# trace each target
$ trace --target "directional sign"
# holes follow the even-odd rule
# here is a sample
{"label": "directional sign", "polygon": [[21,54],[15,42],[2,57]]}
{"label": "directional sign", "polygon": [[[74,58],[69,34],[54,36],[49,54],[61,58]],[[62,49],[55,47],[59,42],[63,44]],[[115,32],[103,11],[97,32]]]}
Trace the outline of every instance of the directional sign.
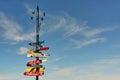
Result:
{"label": "directional sign", "polygon": [[34,50],[27,50],[27,53],[34,53],[36,51]]}
{"label": "directional sign", "polygon": [[44,41],[40,41],[39,44],[35,43],[31,43],[33,42],[29,43],[29,45],[37,47],[42,47],[42,45],[40,44],[44,43]]}
{"label": "directional sign", "polygon": [[51,55],[47,54],[39,53],[30,53],[26,55],[28,56],[26,57],[34,57],[45,58]]}
{"label": "directional sign", "polygon": [[26,53],[35,53],[37,51],[35,50],[30,49],[26,51],[28,52]]}
{"label": "directional sign", "polygon": [[40,71],[36,72],[24,72],[24,75],[27,76],[43,76],[44,74],[44,72],[38,72]]}
{"label": "directional sign", "polygon": [[47,50],[50,48],[48,47],[42,47],[41,46],[40,51]]}
{"label": "directional sign", "polygon": [[44,40],[42,41],[40,41],[39,44],[41,44],[45,42]]}
{"label": "directional sign", "polygon": [[25,65],[30,66],[37,65],[43,62],[40,60],[34,60],[32,61],[27,62],[27,64]]}
{"label": "directional sign", "polygon": [[26,53],[42,53],[39,49],[37,50],[30,49],[26,51],[28,52]]}
{"label": "directional sign", "polygon": [[47,62],[47,59],[43,59],[45,60],[35,60],[27,62],[26,66],[27,65],[28,66],[35,67],[37,64],[39,67],[40,62],[41,63]]}
{"label": "directional sign", "polygon": [[[24,71],[27,72],[37,72],[36,68],[28,68]],[[43,72],[45,70],[45,66],[44,68],[40,67],[38,71],[41,72]]]}
{"label": "directional sign", "polygon": [[37,47],[42,47],[42,45],[40,43],[39,45],[35,43],[29,43],[29,45]]}

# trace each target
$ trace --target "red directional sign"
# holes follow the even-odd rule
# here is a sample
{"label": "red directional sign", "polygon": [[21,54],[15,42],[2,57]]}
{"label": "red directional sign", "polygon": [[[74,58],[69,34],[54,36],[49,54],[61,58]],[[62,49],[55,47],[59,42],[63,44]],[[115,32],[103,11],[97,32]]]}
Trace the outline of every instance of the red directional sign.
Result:
{"label": "red directional sign", "polygon": [[39,67],[39,64],[46,62],[47,62],[47,59],[42,59],[44,60],[35,60],[27,62],[26,66],[27,65],[28,66],[32,66],[30,67],[38,65]]}
{"label": "red directional sign", "polygon": [[40,51],[47,50],[50,48],[48,47],[42,47],[41,46]]}
{"label": "red directional sign", "polygon": [[44,74],[44,72],[38,72],[40,71],[36,72],[24,72],[24,75],[27,76],[43,76]]}
{"label": "red directional sign", "polygon": [[41,61],[43,60],[35,60],[27,62],[27,64],[25,65],[30,66],[37,65],[43,62]]}

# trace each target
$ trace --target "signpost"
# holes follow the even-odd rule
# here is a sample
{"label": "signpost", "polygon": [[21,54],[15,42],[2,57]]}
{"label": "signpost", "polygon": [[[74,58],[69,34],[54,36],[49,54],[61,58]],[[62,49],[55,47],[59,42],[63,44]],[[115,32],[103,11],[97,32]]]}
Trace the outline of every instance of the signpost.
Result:
{"label": "signpost", "polygon": [[[32,43],[29,43],[29,45],[35,47],[34,51],[33,49],[29,49],[27,52],[27,54],[28,52],[27,57],[31,58],[32,57],[37,59],[35,60],[34,60],[27,62],[26,66],[27,66],[29,67],[25,70],[24,75],[27,76],[36,76],[36,80],[39,80],[39,76],[43,76],[44,75],[45,67],[42,66],[44,65],[40,65],[43,63],[47,61],[47,59],[39,59],[42,58],[46,58],[51,55],[47,54],[44,54],[40,51],[44,51],[49,49],[49,47],[42,47],[44,46],[40,45],[44,43],[44,41],[39,41],[39,36],[40,26],[41,22],[40,24],[39,13],[39,6],[37,6],[36,15],[36,42]],[[43,17],[40,19],[43,20]],[[45,16],[45,12],[43,15]]]}

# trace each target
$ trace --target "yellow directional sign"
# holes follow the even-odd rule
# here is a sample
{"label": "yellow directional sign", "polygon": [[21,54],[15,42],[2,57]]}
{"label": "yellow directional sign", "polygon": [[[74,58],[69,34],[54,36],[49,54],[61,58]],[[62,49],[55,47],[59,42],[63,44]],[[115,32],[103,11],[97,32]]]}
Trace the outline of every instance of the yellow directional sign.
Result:
{"label": "yellow directional sign", "polygon": [[[27,72],[36,72],[36,68],[28,68],[24,71]],[[45,69],[46,68],[39,68],[39,72],[43,72]]]}
{"label": "yellow directional sign", "polygon": [[35,50],[27,50],[27,53],[35,53]]}

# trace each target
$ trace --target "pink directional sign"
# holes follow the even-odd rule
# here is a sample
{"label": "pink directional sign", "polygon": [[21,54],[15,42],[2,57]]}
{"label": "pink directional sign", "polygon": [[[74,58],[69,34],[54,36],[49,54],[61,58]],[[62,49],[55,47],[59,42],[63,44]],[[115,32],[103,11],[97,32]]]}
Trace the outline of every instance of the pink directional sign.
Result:
{"label": "pink directional sign", "polygon": [[38,72],[40,71],[36,72],[24,72],[24,75],[27,76],[43,76],[44,74],[44,72]]}

